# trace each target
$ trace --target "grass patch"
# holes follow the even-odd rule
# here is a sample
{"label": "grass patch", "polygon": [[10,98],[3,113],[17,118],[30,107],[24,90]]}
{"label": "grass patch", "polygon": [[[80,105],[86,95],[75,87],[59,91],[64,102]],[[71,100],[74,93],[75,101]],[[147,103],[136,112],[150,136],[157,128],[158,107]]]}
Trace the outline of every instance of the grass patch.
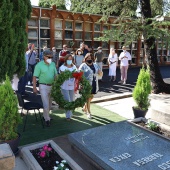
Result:
{"label": "grass patch", "polygon": [[[71,121],[67,121],[65,117],[65,113],[64,110],[54,110],[50,117],[54,119],[51,122],[51,127],[46,127],[43,129],[40,121],[38,116],[38,121],[36,122],[35,116],[29,114],[27,121],[25,132],[22,132],[23,128],[23,124],[22,123],[19,127],[19,132],[21,135],[21,140],[20,145],[24,145],[35,142],[44,140],[60,136],[79,131],[95,127],[124,120],[126,119],[114,113],[94,104],[91,105],[92,119],[87,119],[87,116],[82,112],[82,108],[79,108],[75,110],[74,116]],[[25,120],[25,115],[23,119]]]}

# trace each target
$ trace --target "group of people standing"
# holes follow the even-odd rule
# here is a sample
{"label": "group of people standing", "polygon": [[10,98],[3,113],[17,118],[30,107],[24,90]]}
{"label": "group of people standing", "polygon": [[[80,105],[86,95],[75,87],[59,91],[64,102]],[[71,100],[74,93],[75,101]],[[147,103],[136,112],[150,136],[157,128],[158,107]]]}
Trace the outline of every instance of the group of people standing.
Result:
{"label": "group of people standing", "polygon": [[115,53],[115,49],[113,48],[110,49],[110,53],[108,57],[109,73],[110,78],[109,81],[116,81],[116,71],[118,60],[118,58],[120,61],[120,65],[121,77],[121,81],[120,79],[119,83],[126,84],[127,77],[127,73],[129,64],[130,59],[131,61],[131,56],[129,52],[127,51],[125,46],[122,47],[123,52],[121,52],[119,58],[116,52]]}
{"label": "group of people standing", "polygon": [[[74,54],[74,52],[70,53],[67,49],[67,45],[63,45],[63,49],[59,53],[59,55],[57,55],[55,46],[52,49],[52,51],[48,50],[47,47],[43,47],[43,51],[40,55],[39,62],[37,62],[36,56],[36,52],[32,44],[28,44],[28,50],[26,53],[26,71],[24,76],[19,79],[18,88],[20,84],[21,86],[26,85],[28,75],[27,74],[30,66],[33,78],[30,79],[30,81],[33,80],[33,91],[35,94],[38,92],[37,87],[37,78],[39,81],[39,90],[41,95],[43,106],[43,116],[47,126],[50,126],[50,119],[49,112],[51,108],[52,102],[51,95],[52,84],[56,76],[62,72],[68,70],[72,72],[76,70],[80,70],[84,72],[84,77],[88,80],[92,87],[91,96],[85,104],[83,110],[87,115],[88,118],[92,118],[91,117],[90,103],[92,99],[94,94],[96,94],[99,88],[98,83],[98,79],[102,82],[102,63],[104,58],[104,54],[102,52],[102,47],[98,47],[98,51],[93,55],[90,48],[86,45],[83,42]],[[70,78],[61,85],[61,91],[63,95],[64,99],[70,102],[75,100],[74,85],[75,78]],[[125,47],[122,47],[123,51],[119,56],[121,71],[121,83],[126,83],[128,66],[128,60],[132,60],[129,52],[127,52]],[[116,81],[116,68],[118,60],[118,57],[113,48],[111,48],[110,53],[108,57],[109,71],[110,81]],[[72,110],[66,110],[66,119],[70,120],[72,116]],[[21,94],[25,95],[25,89],[19,88],[17,89]],[[24,77],[26,79],[23,81]]]}
{"label": "group of people standing", "polygon": [[[50,118],[49,113],[51,106],[52,100],[50,94],[51,94],[52,84],[54,80],[58,73],[57,74],[57,69],[55,63],[51,61],[53,60],[52,52],[49,50],[45,50],[43,53],[43,60],[38,63],[35,67],[34,73],[33,76],[33,93],[37,93],[36,79],[38,78],[39,80],[39,89],[41,96],[44,110],[43,115],[44,118],[47,126],[50,126]],[[64,59],[64,63],[59,67],[59,74],[64,71],[68,70],[72,72],[76,70],[80,70],[84,72],[84,77],[88,80],[92,87],[91,93],[92,95],[91,96],[85,104],[83,108],[83,110],[87,115],[88,118],[92,118],[91,117],[90,103],[92,99],[94,93],[95,95],[98,90],[98,77],[101,73],[101,71],[97,64],[94,62],[92,53],[87,53],[84,58],[84,62],[77,68],[73,61],[74,61],[73,57],[71,54],[67,54]],[[69,79],[64,81],[64,82],[61,86],[61,91],[65,100],[70,102],[75,100],[75,96],[74,89],[75,82],[74,84],[75,79],[73,78],[69,78]],[[72,111],[70,110],[66,110],[66,118],[67,120],[71,120],[72,115]]]}

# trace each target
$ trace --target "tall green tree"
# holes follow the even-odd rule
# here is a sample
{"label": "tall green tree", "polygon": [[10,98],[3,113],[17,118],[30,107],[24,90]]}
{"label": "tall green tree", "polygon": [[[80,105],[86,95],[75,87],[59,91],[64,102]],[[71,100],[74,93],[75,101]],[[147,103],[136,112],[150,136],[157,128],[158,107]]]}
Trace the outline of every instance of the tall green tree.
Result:
{"label": "tall green tree", "polygon": [[47,1],[45,1],[39,0],[39,4],[37,4],[41,7],[50,8],[51,6],[51,4]]}
{"label": "tall green tree", "polygon": [[[104,36],[99,39],[103,41],[114,40],[123,41],[127,44],[129,44],[133,41],[143,37],[144,41],[145,52],[145,56],[147,57],[148,64],[150,67],[150,72],[153,91],[155,93],[162,93],[160,92],[170,93],[170,85],[164,82],[161,75],[157,58],[156,44],[155,39],[160,38],[166,43],[170,44],[170,36],[169,31],[167,27],[170,23],[165,21],[161,20],[164,13],[170,10],[170,5],[169,0],[118,0],[120,1],[114,0],[104,0],[106,1],[100,0],[71,0],[71,8],[73,12],[82,11],[82,13],[97,14],[102,14],[102,18],[99,20],[107,23],[109,17],[113,14],[120,14],[112,25],[113,25],[115,29],[104,32]],[[63,1],[64,0],[49,0],[48,2],[52,5],[56,4],[59,5],[67,3],[67,0]]]}
{"label": "tall green tree", "polygon": [[12,80],[13,74],[17,73],[20,76],[24,74],[25,70],[25,52],[27,45],[27,39],[26,26],[27,20],[30,16],[32,8],[31,5],[30,0],[1,0],[0,3],[0,81],[1,83],[4,79],[5,80],[7,74]]}
{"label": "tall green tree", "polygon": [[[42,0],[39,0],[39,4],[37,4],[41,7],[50,8],[52,5],[50,2]],[[63,4],[59,6],[57,4],[57,9],[66,10],[66,8],[64,4]]]}

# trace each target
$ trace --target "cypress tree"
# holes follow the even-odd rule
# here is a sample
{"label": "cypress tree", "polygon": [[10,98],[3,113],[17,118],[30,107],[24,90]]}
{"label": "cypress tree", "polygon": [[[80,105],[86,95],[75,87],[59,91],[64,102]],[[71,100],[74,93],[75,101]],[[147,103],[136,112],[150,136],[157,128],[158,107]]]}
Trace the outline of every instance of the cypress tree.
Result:
{"label": "cypress tree", "polygon": [[5,75],[7,72],[9,76],[12,77],[12,73],[14,69],[15,71],[15,65],[12,66],[14,67],[10,67],[13,65],[10,64],[12,60],[12,55],[10,54],[14,45],[14,29],[12,28],[13,16],[13,6],[10,0],[2,0],[0,3],[1,8],[0,9],[0,81],[4,80],[5,79]]}
{"label": "cypress tree", "polygon": [[12,80],[13,74],[17,73],[20,76],[24,74],[25,70],[25,52],[27,44],[27,39],[26,26],[27,20],[30,16],[31,12],[31,5],[30,0],[1,0],[0,3],[1,8],[0,9],[0,82],[4,81],[7,74]]}
{"label": "cypress tree", "polygon": [[13,27],[15,30],[15,43],[14,47],[16,50],[16,72],[19,76],[22,75],[25,71],[25,52],[27,45],[27,37],[26,28],[27,20],[30,16],[32,8],[31,10],[31,7],[30,0],[11,0],[11,1],[13,4]]}

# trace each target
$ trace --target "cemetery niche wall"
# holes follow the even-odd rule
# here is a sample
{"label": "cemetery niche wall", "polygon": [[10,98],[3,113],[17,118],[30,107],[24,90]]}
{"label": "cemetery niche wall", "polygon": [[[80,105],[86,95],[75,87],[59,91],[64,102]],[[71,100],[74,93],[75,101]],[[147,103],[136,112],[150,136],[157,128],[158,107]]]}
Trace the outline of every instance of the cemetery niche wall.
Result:
{"label": "cemetery niche wall", "polygon": [[[119,42],[115,40],[107,41],[109,42],[102,42],[95,39],[103,35],[103,31],[112,29],[113,28],[112,24],[117,17],[111,16],[107,24],[102,22],[100,24],[98,21],[102,15],[93,15],[77,13],[74,14],[68,11],[64,10],[58,10],[55,5],[51,8],[45,8],[33,6],[30,21],[29,19],[27,23],[28,41],[29,43],[33,43],[40,53],[45,45],[50,49],[55,46],[58,53],[62,48],[63,44],[67,44],[69,51],[74,51],[78,49],[81,42],[85,42],[92,50],[92,52],[97,52],[97,47],[102,46],[102,51],[106,57],[103,61],[104,67],[107,67],[107,59],[111,48],[115,48],[115,49],[119,56],[121,49],[125,42]],[[132,67],[141,66],[145,62],[144,45],[142,40],[134,40],[128,47],[127,45],[127,50],[131,53],[132,57],[131,64]],[[164,43],[161,38],[157,42],[157,49],[158,61],[160,65],[165,65],[170,64],[170,51],[167,44]],[[167,20],[170,18],[166,18]]]}

